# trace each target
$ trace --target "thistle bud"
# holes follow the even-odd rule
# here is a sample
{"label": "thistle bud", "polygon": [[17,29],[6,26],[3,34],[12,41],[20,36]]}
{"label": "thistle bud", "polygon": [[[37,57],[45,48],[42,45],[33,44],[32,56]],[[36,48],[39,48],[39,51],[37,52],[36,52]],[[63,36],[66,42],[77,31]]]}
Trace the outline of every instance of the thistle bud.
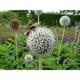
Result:
{"label": "thistle bud", "polygon": [[29,54],[28,54],[24,57],[25,61],[30,62],[33,60],[33,56]]}

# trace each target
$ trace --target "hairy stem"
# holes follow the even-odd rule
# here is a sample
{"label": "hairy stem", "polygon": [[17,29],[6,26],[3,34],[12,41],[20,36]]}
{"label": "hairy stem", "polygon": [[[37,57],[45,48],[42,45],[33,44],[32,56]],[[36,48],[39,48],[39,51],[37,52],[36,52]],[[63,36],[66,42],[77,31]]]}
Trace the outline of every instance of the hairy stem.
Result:
{"label": "hairy stem", "polygon": [[39,22],[40,16],[39,14],[38,17],[38,25],[40,21]]}
{"label": "hairy stem", "polygon": [[75,44],[78,44],[80,40],[80,33],[79,31],[77,39],[77,43]]}
{"label": "hairy stem", "polygon": [[65,31],[65,27],[64,27],[62,35],[61,43],[60,43],[58,55],[58,61],[60,58],[60,54],[63,42]]}
{"label": "hairy stem", "polygon": [[43,57],[39,56],[39,70],[42,70],[42,58]]}
{"label": "hairy stem", "polygon": [[17,69],[18,67],[18,45],[17,38],[18,36],[16,32],[15,34],[15,47],[16,53],[16,57]]}
{"label": "hairy stem", "polygon": [[75,31],[74,42],[76,41],[77,37],[78,27]]}

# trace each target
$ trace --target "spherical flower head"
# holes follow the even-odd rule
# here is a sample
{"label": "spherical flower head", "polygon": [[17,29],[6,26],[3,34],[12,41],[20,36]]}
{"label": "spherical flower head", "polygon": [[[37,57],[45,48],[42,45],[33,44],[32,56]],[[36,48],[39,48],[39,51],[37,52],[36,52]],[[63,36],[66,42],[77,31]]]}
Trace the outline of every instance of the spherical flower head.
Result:
{"label": "spherical flower head", "polygon": [[12,30],[18,30],[19,26],[19,21],[17,19],[13,19],[10,23],[10,26]]}
{"label": "spherical flower head", "polygon": [[33,60],[33,56],[29,54],[28,54],[24,57],[25,61],[30,62]]}
{"label": "spherical flower head", "polygon": [[42,10],[36,10],[35,13],[37,15],[41,15],[42,14]]}
{"label": "spherical flower head", "polygon": [[40,55],[50,52],[54,47],[55,43],[55,37],[51,30],[47,29],[49,28],[43,28],[39,27],[34,30],[36,31],[31,31],[28,37],[27,38],[27,45],[30,49],[33,54]]}
{"label": "spherical flower head", "polygon": [[62,16],[59,21],[61,26],[62,26],[66,27],[69,26],[70,22],[71,22],[69,17],[67,16]]}

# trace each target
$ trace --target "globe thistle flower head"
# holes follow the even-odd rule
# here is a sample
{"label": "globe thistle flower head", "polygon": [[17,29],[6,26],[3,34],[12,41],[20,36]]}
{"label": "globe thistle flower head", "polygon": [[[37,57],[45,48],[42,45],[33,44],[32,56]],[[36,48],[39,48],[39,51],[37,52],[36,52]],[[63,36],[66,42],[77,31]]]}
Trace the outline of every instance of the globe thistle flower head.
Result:
{"label": "globe thistle flower head", "polygon": [[27,39],[27,45],[30,49],[33,54],[40,55],[47,53],[50,51],[54,48],[55,41],[55,37],[53,33],[51,32],[52,31],[47,28],[43,28],[39,27],[38,28],[37,27],[35,31],[31,31]]}
{"label": "globe thistle flower head", "polygon": [[10,23],[10,26],[12,30],[18,30],[19,26],[19,21],[17,19],[13,19]]}
{"label": "globe thistle flower head", "polygon": [[69,17],[67,16],[62,16],[59,21],[60,25],[65,27],[69,26],[70,22],[71,22]]}
{"label": "globe thistle flower head", "polygon": [[25,61],[30,62],[33,60],[33,56],[29,54],[28,54],[24,57]]}
{"label": "globe thistle flower head", "polygon": [[36,10],[35,13],[37,15],[41,15],[42,14],[42,10]]}

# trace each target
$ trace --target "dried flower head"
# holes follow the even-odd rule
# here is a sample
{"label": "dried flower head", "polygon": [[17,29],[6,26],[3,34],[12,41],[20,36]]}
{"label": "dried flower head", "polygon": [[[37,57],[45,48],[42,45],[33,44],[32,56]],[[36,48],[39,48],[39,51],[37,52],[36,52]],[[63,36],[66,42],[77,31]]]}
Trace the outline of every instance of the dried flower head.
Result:
{"label": "dried flower head", "polygon": [[17,19],[13,19],[10,23],[10,25],[11,29],[16,30],[18,30],[19,26],[19,21]]}
{"label": "dried flower head", "polygon": [[30,62],[33,60],[33,56],[29,54],[28,54],[24,57],[25,61]]}
{"label": "dried flower head", "polygon": [[27,47],[28,45],[30,49],[33,54],[38,54],[36,55],[47,53],[53,49],[54,47],[55,41],[55,37],[53,33],[47,28],[43,28],[39,27],[34,30],[36,31],[31,31],[27,39]]}
{"label": "dried flower head", "polygon": [[69,26],[70,22],[71,22],[69,17],[67,16],[62,16],[59,21],[61,26],[66,26],[64,27]]}

